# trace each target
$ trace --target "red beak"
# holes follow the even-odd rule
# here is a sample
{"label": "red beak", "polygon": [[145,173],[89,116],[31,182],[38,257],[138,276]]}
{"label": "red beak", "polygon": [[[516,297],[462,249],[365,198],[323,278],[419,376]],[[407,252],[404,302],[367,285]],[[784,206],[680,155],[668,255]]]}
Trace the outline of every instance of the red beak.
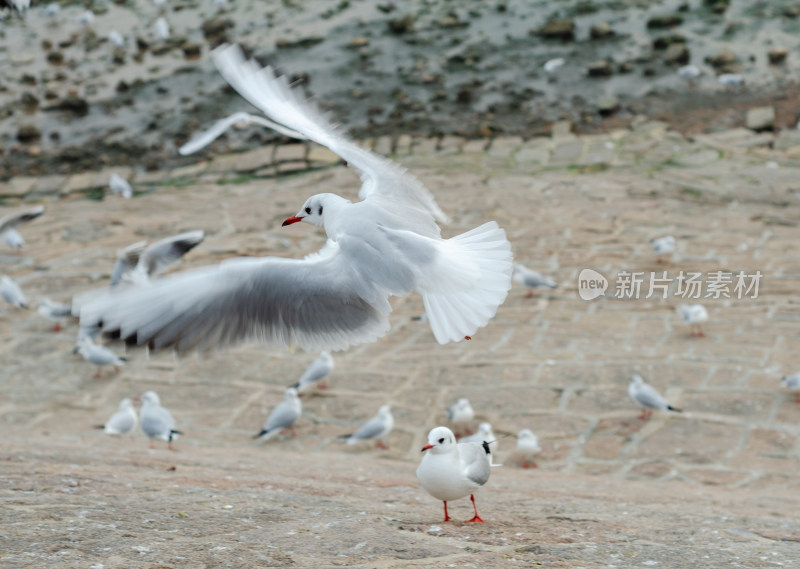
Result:
{"label": "red beak", "polygon": [[423,452],[432,448],[433,448],[433,445],[430,444],[426,444],[421,450],[421,452]]}
{"label": "red beak", "polygon": [[293,216],[288,218],[282,223],[282,227],[296,223],[302,221],[303,217]]}

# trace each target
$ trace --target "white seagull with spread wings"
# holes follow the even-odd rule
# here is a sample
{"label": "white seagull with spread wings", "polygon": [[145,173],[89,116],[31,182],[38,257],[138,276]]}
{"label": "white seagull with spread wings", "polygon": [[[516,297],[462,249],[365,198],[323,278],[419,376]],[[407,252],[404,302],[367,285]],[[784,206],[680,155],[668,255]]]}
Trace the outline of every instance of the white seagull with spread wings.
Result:
{"label": "white seagull with spread wings", "polygon": [[353,345],[375,341],[390,331],[388,297],[416,291],[421,293],[434,335],[440,344],[465,339],[487,324],[506,297],[511,284],[512,250],[503,230],[493,221],[450,239],[442,239],[436,221],[447,219],[423,185],[399,166],[353,143],[269,67],[261,69],[253,60],[247,61],[238,46],[222,46],[212,53],[217,67],[231,86],[273,120],[335,151],[360,173],[363,183],[359,195],[363,200],[355,203],[329,192],[310,197],[296,215],[285,220],[284,225],[302,221],[324,228],[329,240],[319,252],[302,259],[275,258],[231,259],[219,265],[183,272],[142,287],[114,293],[81,307],[81,324],[99,324],[106,332],[117,333],[129,343],[146,344],[153,349],[172,347],[179,352],[195,349],[203,351],[255,338],[277,345],[297,345],[308,350],[341,350]]}

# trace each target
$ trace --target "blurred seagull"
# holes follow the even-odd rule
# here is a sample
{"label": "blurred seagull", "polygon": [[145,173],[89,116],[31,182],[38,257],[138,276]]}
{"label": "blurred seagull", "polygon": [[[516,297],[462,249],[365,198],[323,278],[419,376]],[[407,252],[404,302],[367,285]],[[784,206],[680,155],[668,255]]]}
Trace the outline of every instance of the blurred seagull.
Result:
{"label": "blurred seagull", "polygon": [[284,400],[275,407],[269,415],[260,432],[252,437],[259,440],[266,441],[283,432],[288,428],[294,436],[295,435],[294,424],[302,413],[302,403],[295,388],[290,387],[285,390]]}
{"label": "blurred seagull", "polygon": [[674,252],[676,241],[672,235],[651,239],[650,244],[654,252],[659,256],[658,261],[659,263],[664,262],[660,256],[665,255],[670,255]]}
{"label": "blurred seagull", "polygon": [[39,305],[37,312],[39,315],[50,320],[54,321],[53,330],[55,332],[60,332],[61,330],[60,320],[70,317],[72,313],[71,305],[69,304],[55,302],[48,298],[43,298]]}
{"label": "blurred seagull", "polygon": [[30,0],[0,0],[0,10],[4,11],[8,11],[15,12],[20,16],[24,16],[30,6]]}
{"label": "blurred seagull", "polygon": [[242,112],[238,112],[216,122],[207,130],[198,135],[182,146],[178,150],[179,154],[184,155],[189,155],[203,148],[208,145],[230,128],[245,128],[255,124],[267,127],[288,137],[303,140],[307,140],[305,136],[262,117]]}
{"label": "blurred seagull", "polygon": [[86,10],[78,17],[76,21],[81,24],[88,27],[92,25],[95,19],[95,14],[90,10]]}
{"label": "blurred seagull", "polygon": [[316,382],[320,389],[327,389],[327,385],[322,383],[322,380],[328,376],[334,368],[334,360],[329,352],[323,351],[318,358],[311,363],[300,378],[298,382],[292,386],[299,392],[302,392]]}
{"label": "blurred seagull", "polygon": [[543,64],[543,68],[545,72],[549,74],[553,74],[565,65],[565,58],[554,58],[547,61]]}
{"label": "blurred seagull", "polygon": [[[513,281],[532,289],[541,287],[556,288],[557,286],[554,280],[541,274],[537,271],[530,269],[519,263],[514,263]],[[533,295],[532,290],[528,290],[525,297],[530,299]]]}
{"label": "blurred seagull", "polygon": [[185,272],[91,302],[81,308],[81,322],[86,325],[102,323],[105,332],[118,333],[127,341],[157,349],[172,347],[179,353],[195,349],[205,351],[253,338],[279,345],[296,345],[308,350],[341,350],[353,345],[376,341],[390,330],[388,297],[420,292],[435,338],[440,344],[468,339],[492,318],[510,289],[512,255],[504,232],[494,221],[447,240],[441,238],[436,219],[447,220],[429,192],[405,170],[349,141],[270,68],[260,69],[254,61],[246,61],[239,47],[223,46],[213,51],[213,58],[225,79],[251,102],[275,120],[332,149],[362,173],[361,202],[353,203],[332,193],[313,195],[283,226],[302,221],[325,229],[329,241],[322,250],[301,260],[272,257],[228,260],[220,265]]}
{"label": "blurred seagull", "polygon": [[42,215],[45,211],[45,206],[37,206],[11,213],[0,219],[0,234],[7,246],[17,249],[22,248],[25,242],[22,236],[16,229],[18,225],[32,221]]}
{"label": "blurred seagull", "polygon": [[420,484],[433,497],[443,501],[444,505],[445,523],[451,519],[448,514],[447,502],[455,500],[469,495],[474,509],[474,517],[465,522],[484,522],[478,515],[473,493],[488,481],[491,473],[491,452],[488,443],[457,443],[454,434],[447,427],[439,426],[430,431],[427,444],[422,448],[422,452],[426,451],[416,472]]}
{"label": "blurred seagull", "polygon": [[481,422],[477,432],[471,435],[457,439],[459,443],[481,443],[485,442],[489,443],[490,449],[492,454],[496,453],[498,446],[497,438],[495,436],[491,424],[487,422]]}
{"label": "blurred seagull", "polygon": [[112,172],[109,179],[109,188],[115,193],[119,194],[126,199],[130,199],[133,195],[133,189],[129,182],[117,174]]}
{"label": "blurred seagull", "polygon": [[118,411],[113,414],[104,425],[95,426],[96,429],[102,429],[106,435],[122,435],[132,433],[138,423],[138,417],[134,408],[131,398],[123,398],[119,405]]}
{"label": "blurred seagull", "polygon": [[170,37],[170,28],[165,18],[160,17],[154,22],[154,27],[155,33],[157,38],[163,41],[167,41]]}
{"label": "blurred seagull", "polygon": [[388,446],[381,440],[390,433],[394,425],[394,419],[392,414],[390,405],[383,405],[379,410],[377,415],[366,422],[358,429],[354,433],[340,436],[338,438],[347,440],[348,445],[354,445],[360,441],[367,440],[377,439],[376,446],[381,449],[388,450]]}
{"label": "blurred seagull", "polygon": [[667,403],[657,390],[647,383],[638,375],[633,375],[628,389],[628,393],[631,399],[637,404],[643,407],[642,413],[638,419],[644,419],[649,418],[652,414],[653,410],[665,410],[677,412],[682,412],[681,410],[673,407]]}
{"label": "blurred seagull", "polygon": [[720,84],[726,87],[734,87],[742,85],[744,83],[744,79],[742,75],[736,74],[729,74],[723,74],[718,76],[717,79]]}
{"label": "blurred seagull", "polygon": [[148,246],[144,241],[135,243],[119,251],[112,274],[110,285],[113,288],[121,282],[139,285],[147,283],[154,277],[160,274],[194,248],[204,240],[205,234],[201,229],[167,237]]}
{"label": "blurred seagull", "polygon": [[[115,46],[120,48],[125,47],[125,40],[121,33],[117,29],[112,29],[108,34],[108,38],[111,44]],[[120,177],[115,174],[112,174],[112,178],[115,176]],[[112,190],[115,188],[110,184]],[[132,188],[130,192],[132,196]],[[124,197],[130,197],[129,195]]]}
{"label": "blurred seagull", "polygon": [[533,457],[542,450],[537,436],[529,429],[521,429],[517,436],[516,454],[520,459],[523,468],[538,468],[538,464]]}
{"label": "blurred seagull", "polygon": [[690,328],[690,335],[693,337],[704,337],[705,335],[702,325],[704,322],[708,321],[708,313],[704,306],[698,304],[690,305],[682,304],[677,307],[677,311],[685,323],[689,324]]}
{"label": "blurred seagull", "polygon": [[475,415],[474,411],[468,399],[466,398],[460,398],[452,405],[447,410],[448,419],[452,423],[467,422],[473,419]]}
{"label": "blurred seagull", "polygon": [[686,80],[691,83],[702,74],[701,70],[697,66],[689,64],[690,65],[685,65],[679,68],[677,71],[678,76]]}
{"label": "blurred seagull", "polygon": [[800,372],[786,376],[782,377],[781,381],[784,386],[789,389],[797,392],[796,397],[796,402],[800,404]]}
{"label": "blurred seagull", "polygon": [[172,415],[169,410],[161,405],[159,396],[153,391],[147,391],[140,397],[142,404],[139,417],[142,431],[150,440],[150,448],[154,448],[153,440],[158,439],[167,442],[169,450],[177,450],[173,447],[172,442],[176,435],[183,435],[181,431],[175,429],[176,423]]}
{"label": "blurred seagull", "polygon": [[103,365],[112,365],[115,372],[119,372],[121,366],[128,360],[119,356],[105,346],[100,344],[95,344],[90,337],[84,337],[80,342],[78,348],[79,353],[84,357],[84,359],[98,367],[97,371],[93,377],[100,379]]}
{"label": "blurred seagull", "polygon": [[19,286],[11,279],[7,276],[3,276],[0,279],[0,297],[9,304],[16,307],[27,309],[28,307],[26,298]]}

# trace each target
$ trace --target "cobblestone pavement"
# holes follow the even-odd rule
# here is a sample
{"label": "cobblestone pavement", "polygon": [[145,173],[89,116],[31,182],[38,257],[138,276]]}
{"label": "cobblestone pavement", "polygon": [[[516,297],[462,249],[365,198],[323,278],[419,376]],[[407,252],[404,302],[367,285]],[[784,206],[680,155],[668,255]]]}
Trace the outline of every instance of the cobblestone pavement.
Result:
{"label": "cobblestone pavement", "polygon": [[[506,229],[518,260],[555,278],[560,287],[529,297],[516,285],[493,321],[469,342],[439,346],[426,325],[411,319],[423,310],[418,295],[393,300],[392,332],[380,341],[337,354],[329,390],[306,394],[298,436],[257,445],[249,438],[315,355],[249,344],[201,358],[134,352],[120,373],[93,379],[94,368],[72,353],[76,326],[57,334],[34,312],[0,307],[3,398],[0,407],[4,435],[0,493],[6,505],[0,560],[8,566],[173,566],[334,565],[392,566],[392,559],[437,566],[489,566],[540,563],[552,566],[775,566],[797,561],[799,406],[778,380],[800,368],[795,341],[798,323],[800,138],[735,130],[686,140],[658,123],[638,121],[631,130],[575,138],[560,124],[549,139],[380,139],[366,142],[380,152],[392,153],[430,188],[453,221],[443,231],[449,237],[494,218]],[[28,243],[21,255],[2,252],[0,270],[16,279],[35,307],[44,295],[62,301],[83,290],[106,287],[116,250],[130,243],[199,228],[208,232],[204,243],[188,255],[181,268],[219,262],[234,255],[300,256],[320,248],[324,235],[313,227],[279,227],[311,193],[331,191],[355,198],[358,178],[322,148],[289,145],[221,157],[178,170],[136,174],[123,168],[114,170],[132,179],[138,195],[128,201],[103,192],[110,170],[66,177],[17,178],[0,186],[1,215],[24,203],[45,202],[47,214],[21,229]],[[414,472],[427,430],[446,421],[444,407],[465,396],[499,436],[499,463],[478,503],[499,522],[468,530],[477,544],[464,550],[463,525],[427,530],[440,517],[439,506],[417,486]],[[88,427],[104,421],[121,398],[156,389],[186,435],[178,440],[179,453],[148,449],[141,433],[135,442],[109,440]],[[704,338],[694,338],[675,314],[679,272],[762,274],[757,297],[701,299],[711,313]],[[391,401],[397,422],[387,451],[341,445],[336,438]],[[658,413],[645,422],[625,392],[632,373],[640,373],[684,413]],[[615,284],[623,270],[673,278],[668,298],[615,299]],[[515,468],[513,434],[527,426],[539,435],[543,447],[537,472]],[[605,297],[585,302],[578,297],[577,278],[581,268],[594,268],[612,281]],[[310,529],[309,519],[332,524],[341,519],[339,549]],[[224,523],[223,501],[250,509],[224,532],[199,530]],[[674,234],[677,250],[668,260],[653,255],[648,240]],[[682,548],[698,555],[675,565],[669,558]],[[178,514],[203,502],[214,515]],[[374,524],[362,529],[355,508],[363,508]],[[254,529],[274,522],[282,531],[265,536]],[[703,559],[703,547],[712,547],[723,556]],[[377,502],[369,496],[383,487],[386,499]],[[185,518],[175,536],[166,528]],[[135,527],[112,521],[136,518]]]}

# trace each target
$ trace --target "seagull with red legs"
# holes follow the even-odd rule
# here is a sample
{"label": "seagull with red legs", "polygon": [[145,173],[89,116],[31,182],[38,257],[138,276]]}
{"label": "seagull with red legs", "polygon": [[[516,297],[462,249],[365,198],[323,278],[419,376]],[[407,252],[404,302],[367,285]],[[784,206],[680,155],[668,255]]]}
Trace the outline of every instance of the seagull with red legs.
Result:
{"label": "seagull with red legs", "polygon": [[522,467],[526,469],[529,468],[538,468],[538,464],[534,458],[542,449],[539,443],[538,437],[529,429],[521,429],[517,436],[516,454]]}
{"label": "seagull with red legs", "polygon": [[800,405],[800,372],[782,377],[781,381],[784,386],[789,389],[796,392],[796,402]]}
{"label": "seagull with red legs", "polygon": [[239,46],[221,46],[212,53],[214,63],[230,85],[273,121],[336,152],[361,175],[362,185],[356,202],[328,192],[309,197],[297,213],[283,221],[284,227],[301,221],[324,229],[328,241],[320,251],[301,259],[271,257],[228,260],[219,265],[181,272],[145,286],[114,292],[80,307],[82,326],[99,326],[107,333],[120,336],[127,342],[156,349],[171,348],[180,353],[195,350],[205,352],[251,339],[275,345],[295,345],[307,350],[339,350],[376,340],[390,332],[390,296],[400,296],[415,291],[421,294],[434,336],[441,345],[470,338],[491,320],[510,289],[513,258],[505,232],[493,221],[444,240],[437,222],[448,220],[428,190],[402,167],[353,143],[271,67],[261,68],[254,60],[246,60]]}
{"label": "seagull with red legs", "polygon": [[433,497],[443,501],[444,505],[445,522],[451,519],[448,513],[447,502],[470,496],[474,510],[474,517],[465,522],[484,522],[478,514],[473,494],[488,481],[491,471],[491,453],[488,442],[478,443],[458,443],[452,431],[440,425],[429,432],[427,444],[421,450],[425,453],[416,472],[420,484]]}
{"label": "seagull with red legs", "polygon": [[295,388],[290,387],[285,390],[284,400],[275,407],[269,415],[260,432],[252,437],[259,440],[266,441],[281,433],[289,429],[293,435],[296,434],[294,428],[294,424],[302,413],[302,403]]}
{"label": "seagull with red legs", "polygon": [[296,384],[292,386],[300,392],[303,392],[311,386],[316,384],[319,389],[328,389],[327,383],[322,381],[331,373],[335,366],[334,359],[328,351],[322,351],[319,357],[312,362],[304,372]]}
{"label": "seagull with red legs", "polygon": [[671,406],[667,402],[655,388],[645,382],[641,376],[637,375],[633,375],[628,389],[628,393],[631,399],[637,404],[643,407],[642,413],[638,419],[648,419],[652,414],[654,410],[660,410],[678,412],[682,412],[682,410]]}
{"label": "seagull with red legs", "polygon": [[705,307],[700,304],[688,305],[682,304],[677,307],[678,313],[685,323],[689,324],[690,330],[690,335],[693,337],[705,337],[702,325],[708,321],[709,316]]}

